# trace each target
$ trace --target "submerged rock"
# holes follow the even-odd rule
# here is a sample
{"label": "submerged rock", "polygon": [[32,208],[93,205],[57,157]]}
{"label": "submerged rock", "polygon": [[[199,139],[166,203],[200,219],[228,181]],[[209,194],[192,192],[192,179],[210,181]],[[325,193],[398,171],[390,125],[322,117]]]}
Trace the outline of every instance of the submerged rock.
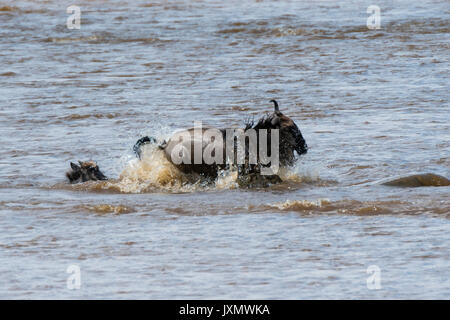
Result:
{"label": "submerged rock", "polygon": [[442,176],[430,173],[424,174],[417,174],[409,176],[403,177],[388,181],[382,183],[382,185],[400,187],[412,187],[435,186],[435,187],[442,186],[450,186],[450,180]]}

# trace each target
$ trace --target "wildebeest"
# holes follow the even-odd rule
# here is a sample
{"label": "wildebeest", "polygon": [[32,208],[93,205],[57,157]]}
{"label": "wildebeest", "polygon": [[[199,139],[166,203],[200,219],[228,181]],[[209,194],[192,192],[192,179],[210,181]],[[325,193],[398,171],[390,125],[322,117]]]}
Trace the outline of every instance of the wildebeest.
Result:
{"label": "wildebeest", "polygon": [[84,182],[91,180],[95,181],[100,180],[107,180],[107,178],[100,170],[97,164],[93,161],[79,161],[79,165],[72,162],[70,163],[71,167],[70,171],[65,174],[71,183]]}
{"label": "wildebeest", "polygon": [[[216,178],[219,170],[227,168],[230,163],[237,163],[235,159],[231,160],[227,158],[226,141],[233,141],[233,148],[236,152],[236,142],[235,131],[226,129],[206,128],[197,128],[200,134],[196,137],[195,128],[191,128],[177,132],[167,141],[163,141],[159,146],[164,152],[167,159],[174,164],[184,173],[197,173],[212,178]],[[296,158],[294,152],[300,155],[307,153],[308,147],[299,129],[292,119],[280,112],[277,101],[271,100],[274,105],[274,112],[263,117],[255,124],[253,121],[248,121],[245,126],[241,131],[243,133],[245,149],[244,162],[238,167],[239,177],[253,175],[260,176],[262,163],[259,158],[261,148],[267,143],[265,150],[272,150],[271,131],[275,129],[279,130],[278,139],[278,149],[273,151],[277,153],[280,166],[290,166],[294,164]],[[137,156],[141,158],[141,148],[145,145],[151,143],[155,143],[156,139],[149,137],[143,137],[137,141],[133,148]],[[214,152],[221,151],[219,156],[213,154],[214,161],[208,161],[203,158],[196,162],[194,161],[196,149],[202,154],[209,149]],[[175,163],[174,157],[180,149],[180,147],[189,153],[188,162]],[[264,177],[270,182],[281,182],[280,178],[274,174]],[[255,142],[254,140],[255,148],[253,150],[250,144],[248,132],[254,131]],[[249,163],[250,155],[252,151],[256,154],[257,159],[256,163]],[[261,141],[260,131],[267,131],[267,140]],[[216,138],[211,139],[211,131]],[[233,137],[228,136],[233,133]]]}
{"label": "wildebeest", "polygon": [[[267,151],[267,156],[272,159],[271,166],[275,155],[280,166],[292,166],[296,160],[295,152],[299,155],[307,153],[308,147],[299,129],[292,119],[282,113],[279,109],[277,101],[271,100],[274,105],[274,112],[262,117],[256,124],[252,121],[247,121],[244,128],[239,131],[243,134],[243,162],[237,162],[238,146],[235,130],[211,128],[192,128],[176,132],[168,141],[164,141],[158,145],[168,160],[172,163],[183,173],[196,173],[214,180],[218,175],[219,170],[227,169],[231,164],[238,164],[238,184],[248,186],[282,182],[276,172],[272,174],[260,174],[269,163],[262,161],[261,154],[263,149]],[[71,182],[94,180],[105,180],[106,178],[93,161],[80,162],[80,166],[71,163],[72,171],[66,174]],[[142,154],[142,149],[145,145],[157,143],[155,138],[146,136],[137,141],[133,149],[139,159]],[[183,160],[187,153],[190,161],[176,161],[175,156],[183,150]],[[226,141],[232,141],[233,159],[229,159]],[[277,145],[271,140],[273,131],[277,133]],[[212,159],[202,157],[204,153],[209,150]],[[200,150],[200,160],[195,162],[196,156]],[[264,131],[266,135],[261,135]]]}

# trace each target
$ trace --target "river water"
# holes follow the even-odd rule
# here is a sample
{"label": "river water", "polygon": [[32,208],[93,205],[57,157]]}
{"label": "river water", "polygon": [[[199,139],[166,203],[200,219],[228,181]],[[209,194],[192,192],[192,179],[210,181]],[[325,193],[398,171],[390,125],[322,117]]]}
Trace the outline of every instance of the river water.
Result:
{"label": "river water", "polygon": [[[376,1],[381,13],[381,29],[367,29],[369,1],[187,1],[102,0],[76,1],[81,11],[81,29],[67,29],[66,22],[71,1],[14,1],[0,1],[0,298],[15,299],[81,298],[222,299],[315,299],[319,298],[372,299],[450,299],[450,187],[393,187],[379,184],[386,179],[418,173],[432,173],[450,177],[449,71],[450,7],[447,0],[396,0]],[[196,120],[217,127],[242,127],[249,115],[257,119],[273,109],[268,100],[276,98],[282,111],[296,121],[310,149],[295,165],[284,172],[284,183],[267,188],[239,189],[231,173],[227,173],[212,185],[185,182],[157,150],[150,150],[140,163],[130,150],[137,139],[146,134],[162,139],[177,129],[191,127]],[[64,176],[70,161],[95,160],[111,181],[69,185]],[[69,289],[79,279],[80,289]],[[74,268],[81,272],[67,273]]]}

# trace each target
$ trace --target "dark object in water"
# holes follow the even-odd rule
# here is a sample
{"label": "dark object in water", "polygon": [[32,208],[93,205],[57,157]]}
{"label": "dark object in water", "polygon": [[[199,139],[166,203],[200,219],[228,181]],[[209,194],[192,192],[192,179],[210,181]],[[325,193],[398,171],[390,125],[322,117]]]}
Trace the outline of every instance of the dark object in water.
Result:
{"label": "dark object in water", "polygon": [[107,180],[107,178],[100,170],[97,164],[93,161],[79,161],[79,165],[71,162],[71,170],[65,174],[71,183],[84,182],[92,180],[92,181],[103,180]]}
{"label": "dark object in water", "polygon": [[430,173],[424,174],[418,174],[399,178],[389,181],[382,183],[382,185],[400,187],[414,187],[435,186],[435,187],[442,186],[450,186],[450,180],[442,176]]}
{"label": "dark object in water", "polygon": [[141,138],[137,141],[133,147],[133,150],[138,158],[140,159],[141,157],[141,146],[146,145],[144,144],[156,143],[156,139],[154,137],[150,137],[146,136],[142,138]]}
{"label": "dark object in water", "polygon": [[264,188],[269,186],[273,184],[277,184],[282,182],[281,178],[277,175],[262,175],[258,173],[253,172],[243,175],[238,175],[237,180],[239,187],[244,188]]}
{"label": "dark object in water", "polygon": [[[281,166],[289,166],[293,165],[296,159],[294,154],[294,150],[298,155],[307,154],[308,147],[299,129],[292,119],[279,111],[279,106],[276,100],[270,100],[274,105],[274,112],[263,117],[254,125],[253,121],[245,123],[244,133],[251,128],[258,132],[256,136],[258,140],[257,147],[259,148],[259,130],[267,130],[267,150],[270,150],[271,143],[270,138],[270,130],[275,129],[279,129],[279,162]],[[222,135],[223,141],[227,141],[227,129],[202,128],[202,141],[196,141],[194,134],[195,127],[175,133],[167,142],[165,141],[159,145],[160,149],[164,150],[165,155],[168,160],[173,163],[171,155],[175,148],[179,146],[180,142],[180,137],[184,134],[192,138],[182,142],[186,150],[192,150],[191,155],[193,154],[194,148],[194,144],[201,144],[202,154],[206,148],[211,148],[215,142],[203,134],[206,130],[217,130],[218,135]],[[223,147],[222,157],[219,162],[207,163],[202,159],[201,163],[183,163],[175,164],[179,170],[185,173],[197,173],[212,178],[216,178],[219,170],[226,169],[226,148],[224,142]],[[150,137],[143,137],[137,141],[133,149],[139,159],[141,156],[141,147],[146,144],[155,142],[155,139]],[[260,164],[256,165],[251,164],[239,169],[239,176],[255,174],[259,174],[260,170]],[[259,179],[266,181],[281,182],[280,178],[277,179],[273,178]],[[245,146],[246,158],[250,152],[247,142]],[[244,177],[243,181],[249,180]]]}

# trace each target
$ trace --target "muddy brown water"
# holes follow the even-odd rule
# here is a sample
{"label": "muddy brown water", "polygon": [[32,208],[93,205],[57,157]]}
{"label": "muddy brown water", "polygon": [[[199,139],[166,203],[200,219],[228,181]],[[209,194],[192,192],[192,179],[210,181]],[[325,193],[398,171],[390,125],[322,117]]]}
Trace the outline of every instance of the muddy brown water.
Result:
{"label": "muddy brown water", "polygon": [[[16,1],[0,1],[0,298],[34,298],[272,298],[276,299],[323,298],[450,298],[449,226],[450,208],[449,186],[387,186],[380,183],[388,179],[428,172],[450,178],[449,63],[449,1],[376,1],[381,9],[381,30],[369,30],[366,25],[368,1],[99,1],[76,1],[81,10],[81,30],[69,30],[66,26],[68,1]],[[135,159],[131,149],[136,140],[146,134],[163,139],[176,129],[191,127],[196,120],[216,127],[240,127],[250,115],[257,119],[272,108],[269,99],[277,98],[282,111],[294,119],[310,147],[308,154],[300,158],[295,167],[283,171],[284,183],[262,189],[239,189],[231,172],[224,173],[215,184],[189,183],[155,150],[149,150],[141,163]],[[95,159],[110,181],[69,186],[64,177],[70,161]],[[68,267],[74,265],[81,269],[81,289],[67,289]],[[375,291],[367,282],[369,265],[380,269],[381,288]]]}

